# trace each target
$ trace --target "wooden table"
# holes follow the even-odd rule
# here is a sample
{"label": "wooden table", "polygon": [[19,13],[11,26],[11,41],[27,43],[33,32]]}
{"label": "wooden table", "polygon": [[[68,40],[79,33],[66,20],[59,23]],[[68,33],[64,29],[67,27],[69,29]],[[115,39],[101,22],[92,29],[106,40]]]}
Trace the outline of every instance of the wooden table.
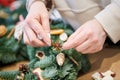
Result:
{"label": "wooden table", "polygon": [[[116,73],[116,75],[115,80],[120,80],[120,69],[119,71],[120,65],[120,48],[106,48],[102,50],[102,51],[95,54],[90,54],[89,57],[90,61],[92,65],[92,67],[90,71],[88,73],[80,75],[78,78],[78,80],[92,80],[91,75],[97,71],[102,72],[104,72],[110,69],[114,72]],[[11,65],[1,68],[1,70],[14,70],[18,69],[18,65],[22,63],[26,63],[29,61],[25,61],[17,63],[16,63],[12,65]]]}
{"label": "wooden table", "polygon": [[106,48],[104,49],[100,52],[96,54],[93,54],[89,55],[89,58],[91,62],[92,66],[91,70],[87,73],[79,76],[78,80],[92,80],[91,75],[97,71],[98,72],[104,72],[108,70],[111,70],[116,73],[115,80],[120,80],[120,69],[119,71],[120,65],[120,48]]}

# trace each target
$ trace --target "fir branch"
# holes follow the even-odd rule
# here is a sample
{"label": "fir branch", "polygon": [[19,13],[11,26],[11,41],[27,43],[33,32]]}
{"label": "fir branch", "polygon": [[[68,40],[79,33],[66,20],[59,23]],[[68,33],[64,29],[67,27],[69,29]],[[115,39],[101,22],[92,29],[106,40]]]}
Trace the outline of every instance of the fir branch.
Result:
{"label": "fir branch", "polygon": [[51,56],[46,56],[45,58],[41,60],[36,62],[35,65],[35,67],[45,68],[53,64],[55,60],[55,56],[53,55],[49,55]]}
{"label": "fir branch", "polygon": [[87,56],[88,55],[81,55],[81,59],[80,57],[81,61],[81,63],[82,71],[85,73],[89,71],[91,67],[90,61],[89,60]]}
{"label": "fir branch", "polygon": [[57,75],[61,78],[63,78],[70,73],[71,73],[70,70],[73,69],[73,64],[69,63],[69,60],[67,58],[63,66],[61,67],[60,67],[59,71],[59,75]]}
{"label": "fir branch", "polygon": [[13,80],[17,77],[15,76],[20,72],[18,71],[0,71],[0,79],[5,80]]}
{"label": "fir branch", "polygon": [[0,60],[3,64],[6,64],[11,63],[16,61],[16,55],[13,53],[3,53],[5,54],[1,55]]}
{"label": "fir branch", "polygon": [[53,67],[48,67],[42,72],[42,76],[47,79],[51,79],[55,77],[58,73],[58,72],[57,68],[56,68],[52,66]]}
{"label": "fir branch", "polygon": [[38,59],[34,58],[36,59],[31,60],[28,65],[29,65],[29,68],[32,69],[34,68],[34,66]]}
{"label": "fir branch", "polygon": [[65,80],[77,80],[77,72],[74,70],[72,70],[70,74],[69,72],[69,76],[68,74],[64,79]]}
{"label": "fir branch", "polygon": [[34,77],[36,76],[32,73],[29,73],[25,75],[24,80],[35,80]]}
{"label": "fir branch", "polygon": [[27,53],[29,57],[29,60],[31,60],[35,58],[35,53],[36,55],[35,50],[35,48],[31,46],[27,46]]}

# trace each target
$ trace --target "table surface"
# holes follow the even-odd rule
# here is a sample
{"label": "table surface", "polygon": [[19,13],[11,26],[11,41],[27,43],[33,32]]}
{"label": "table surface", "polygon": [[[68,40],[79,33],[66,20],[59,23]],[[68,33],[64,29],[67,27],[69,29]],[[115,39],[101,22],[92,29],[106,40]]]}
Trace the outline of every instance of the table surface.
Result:
{"label": "table surface", "polygon": [[[95,54],[90,54],[89,57],[90,61],[92,66],[89,72],[85,74],[80,75],[78,78],[78,80],[92,80],[91,75],[96,72],[104,72],[108,70],[111,70],[116,73],[115,80],[120,80],[120,69],[119,71],[120,63],[120,48],[112,48],[108,47],[110,48],[105,48],[101,51]],[[0,70],[6,71],[7,70],[14,70],[18,69],[18,65],[24,63],[28,63],[28,61],[22,61],[24,62],[19,62],[12,65],[6,66],[2,68],[0,68]]]}

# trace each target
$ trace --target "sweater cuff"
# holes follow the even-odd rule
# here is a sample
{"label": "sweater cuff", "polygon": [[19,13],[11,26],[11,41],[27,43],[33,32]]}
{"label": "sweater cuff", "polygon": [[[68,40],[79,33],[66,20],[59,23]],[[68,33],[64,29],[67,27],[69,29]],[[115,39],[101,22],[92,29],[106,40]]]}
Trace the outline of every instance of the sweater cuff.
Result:
{"label": "sweater cuff", "polygon": [[110,38],[114,43],[118,42],[120,39],[120,6],[119,6],[114,3],[112,3],[109,5],[103,10],[94,17],[101,23],[101,24],[106,32]]}

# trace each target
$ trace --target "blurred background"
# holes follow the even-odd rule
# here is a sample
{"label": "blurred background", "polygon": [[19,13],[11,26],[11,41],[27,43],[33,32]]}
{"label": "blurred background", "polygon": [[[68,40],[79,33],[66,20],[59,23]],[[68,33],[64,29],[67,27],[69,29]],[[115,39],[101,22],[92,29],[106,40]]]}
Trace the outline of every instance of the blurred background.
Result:
{"label": "blurred background", "polygon": [[15,27],[18,23],[19,21],[19,17],[21,14],[24,18],[27,14],[27,11],[25,6],[26,2],[26,0],[0,0],[0,67],[6,65],[8,65],[15,62],[24,60],[28,59],[27,56],[26,51],[26,47],[23,47],[26,45],[21,44],[21,41],[20,43],[16,40],[14,39],[13,34]]}
{"label": "blurred background", "polygon": [[25,17],[27,13],[25,6],[26,0],[0,0],[0,24],[3,25],[9,26],[10,25],[15,25],[16,23],[16,21],[17,23],[19,19],[18,19],[20,14],[21,14]]}

